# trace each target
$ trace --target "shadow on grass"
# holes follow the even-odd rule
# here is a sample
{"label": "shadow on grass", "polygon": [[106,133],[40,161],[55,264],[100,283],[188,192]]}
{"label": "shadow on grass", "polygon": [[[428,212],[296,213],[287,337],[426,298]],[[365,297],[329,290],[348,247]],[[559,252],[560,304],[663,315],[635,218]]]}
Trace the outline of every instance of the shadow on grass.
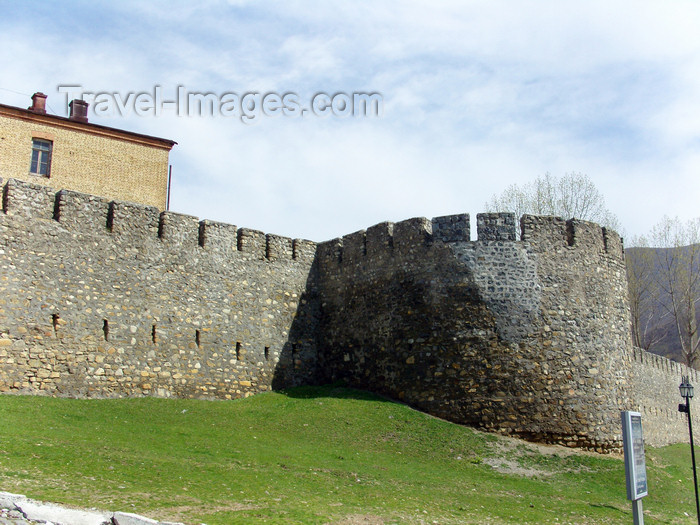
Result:
{"label": "shadow on grass", "polygon": [[403,404],[399,402],[370,392],[348,387],[343,383],[335,383],[331,384],[316,386],[302,386],[285,389],[277,390],[277,392],[291,398],[300,399],[327,398],[360,400],[398,404]]}
{"label": "shadow on grass", "polygon": [[588,505],[595,508],[607,509],[611,509],[626,515],[626,514],[630,513],[626,510],[620,509],[618,506],[607,504],[589,503]]}

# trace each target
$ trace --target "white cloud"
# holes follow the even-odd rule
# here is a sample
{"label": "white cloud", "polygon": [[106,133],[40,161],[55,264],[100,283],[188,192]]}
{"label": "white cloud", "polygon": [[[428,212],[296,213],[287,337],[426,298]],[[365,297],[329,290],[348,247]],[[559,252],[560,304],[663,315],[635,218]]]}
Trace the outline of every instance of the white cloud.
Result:
{"label": "white cloud", "polygon": [[304,102],[317,91],[378,91],[384,95],[384,115],[379,119],[263,118],[251,126],[232,118],[134,117],[92,120],[178,141],[171,158],[174,168],[172,209],[284,235],[324,240],[389,219],[480,211],[485,201],[511,183],[523,183],[545,172],[584,171],[598,184],[630,234],[643,233],[664,213],[687,218],[698,215],[700,120],[700,33],[700,6],[688,0],[670,3],[624,0],[578,2],[555,0],[468,2],[379,1],[366,4],[331,2],[259,2],[215,1],[191,3],[150,2],[82,3],[68,10],[59,3],[45,3],[39,12],[29,4],[2,2],[3,18],[0,22],[0,102],[27,107],[30,94],[40,89],[49,95],[48,104],[62,114],[62,101],[54,86],[61,83],[80,83],[88,89],[142,91],[159,84],[167,92],[181,85],[194,92],[297,91]]}

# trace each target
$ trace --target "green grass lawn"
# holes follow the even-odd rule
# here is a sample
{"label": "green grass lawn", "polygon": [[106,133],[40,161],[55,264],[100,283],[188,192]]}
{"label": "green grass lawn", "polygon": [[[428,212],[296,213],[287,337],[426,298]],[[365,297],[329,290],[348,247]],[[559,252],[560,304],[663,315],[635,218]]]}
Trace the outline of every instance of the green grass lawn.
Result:
{"label": "green grass lawn", "polygon": [[[625,498],[624,464],[620,457],[571,452],[560,447],[540,447],[480,432],[440,420],[363,392],[337,387],[307,387],[231,401],[167,400],[163,399],[81,400],[0,395],[0,489],[67,505],[134,512],[158,519],[208,525],[246,523],[352,524],[573,523],[578,524],[631,523],[631,504]],[[689,447],[681,445],[647,450],[649,495],[644,501],[646,523],[696,523]]]}

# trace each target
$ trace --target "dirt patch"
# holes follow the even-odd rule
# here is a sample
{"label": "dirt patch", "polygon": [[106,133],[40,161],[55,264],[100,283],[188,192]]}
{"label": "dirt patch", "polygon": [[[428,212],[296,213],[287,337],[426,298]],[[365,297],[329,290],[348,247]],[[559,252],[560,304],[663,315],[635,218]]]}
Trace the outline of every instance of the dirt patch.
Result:
{"label": "dirt patch", "polygon": [[[597,453],[558,445],[542,444],[528,442],[506,436],[498,436],[497,440],[488,444],[495,457],[484,458],[483,462],[499,472],[527,477],[548,477],[561,472],[538,467],[537,465],[528,465],[528,457],[546,456],[555,457],[565,457],[586,455],[593,456],[601,456]],[[580,467],[576,470],[580,471]]]}
{"label": "dirt patch", "polygon": [[500,473],[517,475],[525,477],[546,477],[552,475],[552,473],[539,469],[520,466],[517,461],[504,458],[487,458],[482,461]]}
{"label": "dirt patch", "polygon": [[[156,519],[188,523],[193,523],[192,516],[204,516],[205,522],[207,515],[226,512],[236,512],[248,510],[254,510],[262,508],[258,505],[238,503],[233,502],[226,505],[193,505],[191,506],[183,505],[156,510],[149,513],[149,516]],[[197,519],[197,523],[201,522]]]}
{"label": "dirt patch", "polygon": [[382,517],[365,514],[358,514],[356,515],[350,515],[343,518],[339,521],[334,521],[326,525],[384,525],[384,521]]}

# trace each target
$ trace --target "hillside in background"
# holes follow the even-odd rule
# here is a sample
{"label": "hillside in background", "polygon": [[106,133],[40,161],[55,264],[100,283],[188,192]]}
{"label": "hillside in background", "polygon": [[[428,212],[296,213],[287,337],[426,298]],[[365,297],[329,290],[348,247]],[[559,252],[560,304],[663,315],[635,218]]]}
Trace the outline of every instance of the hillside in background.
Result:
{"label": "hillside in background", "polygon": [[[684,362],[679,336],[674,317],[669,313],[670,307],[670,296],[657,292],[649,295],[643,303],[643,307],[641,311],[641,324],[647,327],[648,340],[651,344],[646,350],[679,362]],[[652,281],[661,277],[661,269],[659,263],[663,258],[666,252],[672,249],[664,248],[650,248],[634,247],[625,249],[626,262],[629,274],[631,270],[636,268],[639,274],[643,273],[640,269],[646,264],[650,271],[648,278]],[[700,325],[700,307],[696,312],[696,319]],[[684,247],[685,252],[689,252],[691,247]],[[696,266],[695,271],[700,271]],[[654,261],[650,265],[648,261]]]}

